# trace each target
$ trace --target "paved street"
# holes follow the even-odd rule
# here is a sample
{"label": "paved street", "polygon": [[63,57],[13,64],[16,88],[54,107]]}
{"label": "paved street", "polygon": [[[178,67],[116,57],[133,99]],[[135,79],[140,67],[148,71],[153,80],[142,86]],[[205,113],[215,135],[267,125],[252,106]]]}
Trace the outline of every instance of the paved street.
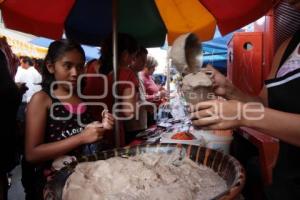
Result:
{"label": "paved street", "polygon": [[24,200],[25,198],[25,196],[21,182],[21,167],[19,164],[12,172],[12,184],[8,192],[8,200]]}

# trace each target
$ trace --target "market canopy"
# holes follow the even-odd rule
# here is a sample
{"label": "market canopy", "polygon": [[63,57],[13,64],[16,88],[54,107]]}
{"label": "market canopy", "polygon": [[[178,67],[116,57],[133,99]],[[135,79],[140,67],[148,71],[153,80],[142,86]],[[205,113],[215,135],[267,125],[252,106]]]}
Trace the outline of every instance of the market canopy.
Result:
{"label": "market canopy", "polygon": [[[166,33],[170,44],[179,35],[188,32],[195,32],[203,42],[212,39],[217,25],[223,35],[235,30],[257,19],[266,13],[275,4],[276,0],[253,0],[249,1],[233,0],[119,0],[117,17],[118,19],[118,31],[130,34],[137,38],[139,42],[147,47],[162,46],[165,41]],[[7,0],[0,4],[4,22],[6,27],[28,33],[53,39],[57,39],[61,38],[64,31],[67,37],[74,39],[81,43],[86,44],[99,46],[101,41],[112,32],[112,0],[15,0]]]}

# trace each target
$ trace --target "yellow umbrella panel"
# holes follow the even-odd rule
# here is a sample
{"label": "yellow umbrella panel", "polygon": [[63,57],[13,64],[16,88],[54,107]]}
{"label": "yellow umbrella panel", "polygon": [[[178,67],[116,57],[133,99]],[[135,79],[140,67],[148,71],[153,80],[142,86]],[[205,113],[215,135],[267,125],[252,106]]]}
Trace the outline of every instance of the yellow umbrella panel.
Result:
{"label": "yellow umbrella panel", "polygon": [[197,0],[188,0],[190,1],[182,0],[155,0],[155,2],[162,18],[167,28],[168,36],[168,40],[171,44],[180,34],[187,32],[192,32],[196,34],[202,41],[211,40],[214,34],[216,26],[216,20],[208,10]]}

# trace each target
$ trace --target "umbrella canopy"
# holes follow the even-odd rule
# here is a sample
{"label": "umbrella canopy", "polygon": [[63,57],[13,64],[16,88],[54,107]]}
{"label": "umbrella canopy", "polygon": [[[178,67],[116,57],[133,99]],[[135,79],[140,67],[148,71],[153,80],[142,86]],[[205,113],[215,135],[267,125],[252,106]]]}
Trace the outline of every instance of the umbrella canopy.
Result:
{"label": "umbrella canopy", "polygon": [[[249,1],[233,0],[129,0],[118,0],[118,31],[131,34],[142,44],[147,47],[154,46],[162,46],[165,41],[166,34],[168,34],[168,39],[170,43],[179,35],[188,32],[195,32],[203,41],[212,39],[217,23],[222,34],[225,34],[243,26],[262,16],[275,4],[275,0],[253,0]],[[81,43],[99,46],[101,41],[112,31],[112,0],[50,0],[7,0],[0,4],[5,25],[9,28],[18,30],[29,33],[54,39],[60,39],[65,29],[67,37],[74,39]]]}

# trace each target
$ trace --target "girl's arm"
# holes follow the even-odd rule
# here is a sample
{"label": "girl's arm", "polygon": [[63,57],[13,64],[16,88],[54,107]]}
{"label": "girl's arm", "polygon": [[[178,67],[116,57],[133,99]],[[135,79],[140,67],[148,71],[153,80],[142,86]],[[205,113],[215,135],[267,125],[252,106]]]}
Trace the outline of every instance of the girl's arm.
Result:
{"label": "girl's arm", "polygon": [[69,152],[75,148],[83,144],[91,143],[101,139],[104,132],[104,128],[97,127],[100,123],[94,126],[90,126],[84,129],[82,133],[56,142],[46,143],[44,142],[47,116],[47,111],[51,104],[51,100],[47,94],[43,92],[37,92],[32,98],[30,102],[27,107],[26,120],[25,148],[25,155],[26,159],[30,162],[37,163],[48,160],[54,159]]}

